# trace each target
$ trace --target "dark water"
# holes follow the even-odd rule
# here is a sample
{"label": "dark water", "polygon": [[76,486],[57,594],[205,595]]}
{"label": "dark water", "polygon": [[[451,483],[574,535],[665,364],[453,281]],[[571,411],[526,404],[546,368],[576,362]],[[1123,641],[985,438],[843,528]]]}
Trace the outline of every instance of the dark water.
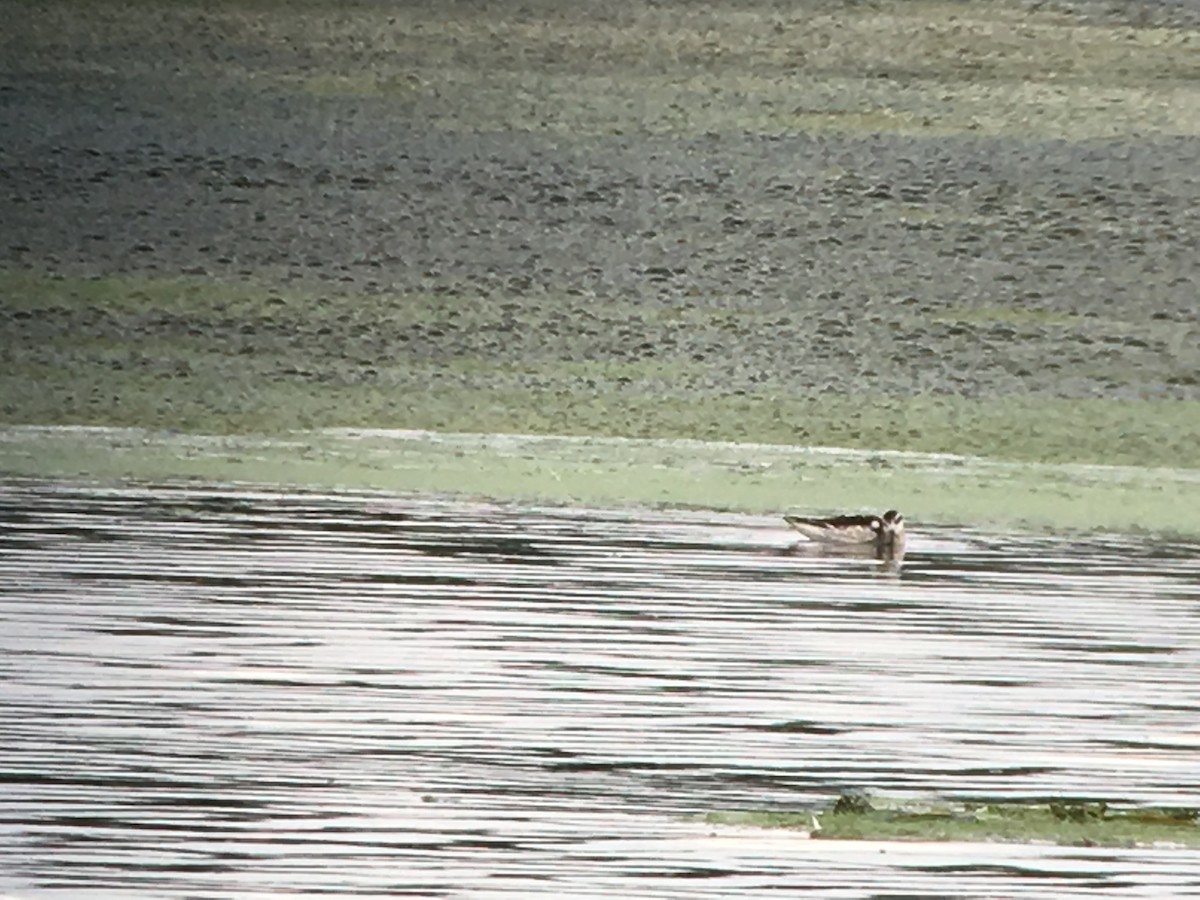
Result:
{"label": "dark water", "polygon": [[1200,804],[1200,547],[1132,538],[1062,539],[916,528],[902,572],[885,572],[872,560],[785,554],[790,538],[774,519],[721,514],[533,508],[367,496],[267,493],[214,487],[92,488],[23,482],[0,487],[0,896],[18,897],[545,896],[588,897],[1200,896],[1200,852],[1172,849],[1111,850],[1007,845],[850,843],[699,824],[691,817],[712,809],[815,808],[847,788],[956,797],[1089,797],[1161,804]]}

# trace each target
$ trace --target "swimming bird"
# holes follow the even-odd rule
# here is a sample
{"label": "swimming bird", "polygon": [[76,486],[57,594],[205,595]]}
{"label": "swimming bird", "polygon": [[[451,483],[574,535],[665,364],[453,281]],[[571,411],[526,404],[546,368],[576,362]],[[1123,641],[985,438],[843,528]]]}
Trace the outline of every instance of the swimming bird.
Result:
{"label": "swimming bird", "polygon": [[877,553],[891,555],[903,552],[905,533],[903,516],[895,510],[889,510],[881,515],[843,515],[827,518],[807,518],[789,515],[784,515],[784,520],[793,528],[813,541],[829,543],[858,545],[873,544]]}

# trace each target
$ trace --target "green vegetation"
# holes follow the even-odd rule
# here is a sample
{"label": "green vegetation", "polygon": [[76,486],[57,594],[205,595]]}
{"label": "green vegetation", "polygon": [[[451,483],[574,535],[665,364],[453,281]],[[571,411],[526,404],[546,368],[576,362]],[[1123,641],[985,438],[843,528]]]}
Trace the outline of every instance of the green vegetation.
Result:
{"label": "green vegetation", "polygon": [[822,813],[712,813],[705,817],[707,823],[802,830],[819,839],[870,840],[1041,842],[1078,846],[1144,846],[1159,845],[1200,847],[1200,823],[1196,809],[1139,807],[1113,808],[1102,802],[1055,801],[1043,803],[892,804],[847,794]]}

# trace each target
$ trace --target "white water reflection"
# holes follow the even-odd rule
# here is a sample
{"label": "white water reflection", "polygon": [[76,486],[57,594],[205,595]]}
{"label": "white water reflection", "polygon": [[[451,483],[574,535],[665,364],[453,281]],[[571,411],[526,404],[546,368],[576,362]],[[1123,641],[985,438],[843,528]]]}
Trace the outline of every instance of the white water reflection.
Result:
{"label": "white water reflection", "polygon": [[793,537],[777,520],[724,514],[544,509],[367,496],[294,495],[208,487],[88,488],[21,482],[0,493],[0,729],[5,747],[0,812],[0,887],[17,895],[223,897],[293,894],[716,897],[818,889],[821,896],[1153,896],[1200,891],[1200,854],[1191,851],[843,843],[698,825],[687,817],[713,809],[814,808],[846,789],[935,792],[948,797],[1073,797],[1196,806],[1200,777],[1200,555],[1194,546],[1141,539],[1044,539],[915,529],[901,574],[882,573],[874,561],[785,554]]}

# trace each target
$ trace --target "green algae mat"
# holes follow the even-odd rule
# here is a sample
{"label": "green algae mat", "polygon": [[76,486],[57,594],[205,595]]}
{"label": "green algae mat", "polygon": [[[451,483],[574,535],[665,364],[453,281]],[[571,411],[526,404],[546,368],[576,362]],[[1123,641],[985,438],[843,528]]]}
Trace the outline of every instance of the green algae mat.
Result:
{"label": "green algae mat", "polygon": [[1040,803],[971,803],[905,804],[853,795],[842,795],[829,809],[819,812],[713,812],[703,819],[709,824],[791,829],[817,839],[871,840],[1030,842],[1083,846],[1129,847],[1142,846],[1200,847],[1200,811],[1188,808],[1150,807],[1115,808],[1103,802],[1055,801]]}
{"label": "green algae mat", "polygon": [[593,506],[694,507],[776,515],[788,510],[829,511],[899,507],[918,532],[922,523],[1077,532],[1142,532],[1193,539],[1200,535],[1200,472],[1190,469],[1018,463],[940,454],[822,449],[770,444],[364,429],[300,430],[281,434],[205,435],[132,428],[47,427],[0,427],[0,476],[153,481],[192,479],[250,484],[452,495]]}

